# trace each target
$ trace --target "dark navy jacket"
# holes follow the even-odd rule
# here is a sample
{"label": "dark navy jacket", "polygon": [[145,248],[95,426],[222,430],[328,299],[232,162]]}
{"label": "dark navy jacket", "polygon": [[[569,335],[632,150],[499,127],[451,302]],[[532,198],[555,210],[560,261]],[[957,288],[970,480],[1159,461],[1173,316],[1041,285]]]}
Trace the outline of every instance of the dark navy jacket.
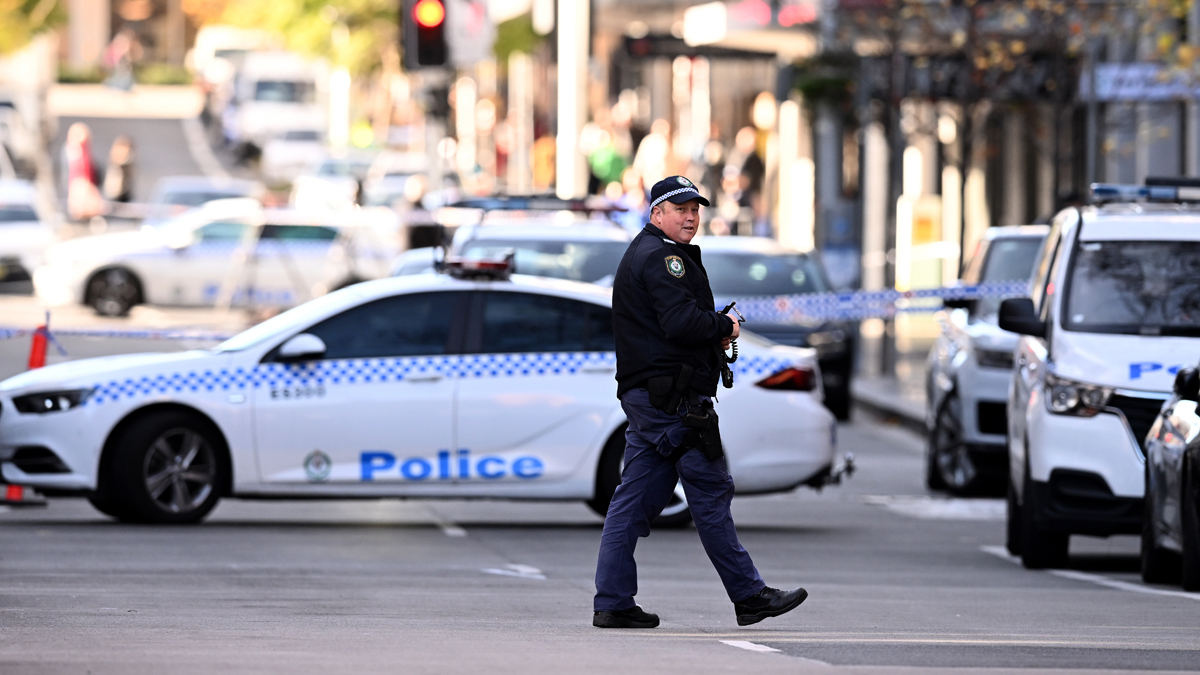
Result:
{"label": "dark navy jacket", "polygon": [[644,387],[648,378],[663,375],[678,375],[680,364],[687,363],[694,368],[691,385],[696,392],[715,397],[720,374],[716,346],[733,332],[732,320],[715,311],[714,300],[702,262],[699,246],[674,243],[652,224],[647,224],[629,246],[618,268],[613,285],[613,319],[616,344],[618,398],[632,388]]}

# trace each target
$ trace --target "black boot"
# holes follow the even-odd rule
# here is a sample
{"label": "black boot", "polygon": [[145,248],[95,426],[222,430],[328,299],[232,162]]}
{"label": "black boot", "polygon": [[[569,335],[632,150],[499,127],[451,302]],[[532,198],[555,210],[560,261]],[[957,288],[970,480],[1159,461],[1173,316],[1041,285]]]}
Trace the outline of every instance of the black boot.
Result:
{"label": "black boot", "polygon": [[598,611],[594,612],[593,626],[604,628],[653,628],[659,626],[659,616],[649,613],[636,606],[624,610]]}
{"label": "black boot", "polygon": [[801,587],[788,591],[783,591],[765,586],[760,592],[743,601],[734,603],[736,616],[738,625],[743,626],[754,624],[766,618],[782,615],[799,606],[807,597],[807,591]]}

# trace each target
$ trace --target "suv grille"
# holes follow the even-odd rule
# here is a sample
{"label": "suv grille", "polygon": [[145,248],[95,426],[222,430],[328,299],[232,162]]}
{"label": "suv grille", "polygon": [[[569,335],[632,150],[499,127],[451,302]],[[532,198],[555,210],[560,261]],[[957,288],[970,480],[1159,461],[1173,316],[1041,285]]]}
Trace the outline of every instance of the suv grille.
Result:
{"label": "suv grille", "polygon": [[1158,415],[1165,399],[1139,397],[1113,394],[1108,401],[1108,407],[1117,409],[1124,415],[1140,448],[1145,452],[1144,442],[1145,438]]}

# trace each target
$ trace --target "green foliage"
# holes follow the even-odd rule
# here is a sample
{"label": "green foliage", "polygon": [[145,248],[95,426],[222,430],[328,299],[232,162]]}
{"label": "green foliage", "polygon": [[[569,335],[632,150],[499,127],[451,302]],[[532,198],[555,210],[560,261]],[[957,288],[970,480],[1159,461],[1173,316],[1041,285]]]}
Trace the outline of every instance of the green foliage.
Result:
{"label": "green foliage", "polygon": [[[352,73],[361,74],[376,70],[381,64],[387,49],[397,41],[398,2],[394,0],[241,0],[228,6],[222,17],[223,21],[247,28],[258,28],[276,31],[284,35],[288,48],[315,56],[328,58],[331,62],[348,67]],[[343,33],[337,26],[346,26]]]}
{"label": "green foliage", "polygon": [[79,69],[75,69],[65,66],[60,66],[57,75],[57,82],[67,84],[93,84],[100,83],[104,80],[105,76],[104,72],[97,67],[92,67]]}
{"label": "green foliage", "polygon": [[193,83],[192,75],[185,67],[167,63],[147,63],[138,65],[135,69],[135,78],[137,83],[151,85],[187,85]]}
{"label": "green foliage", "polygon": [[38,34],[63,24],[66,18],[64,6],[65,0],[0,0],[0,55],[17,51],[24,47]]}
{"label": "green foliage", "polygon": [[496,36],[494,47],[497,62],[503,68],[512,52],[531,53],[545,38],[534,31],[531,14],[526,14],[501,23],[496,26]]}

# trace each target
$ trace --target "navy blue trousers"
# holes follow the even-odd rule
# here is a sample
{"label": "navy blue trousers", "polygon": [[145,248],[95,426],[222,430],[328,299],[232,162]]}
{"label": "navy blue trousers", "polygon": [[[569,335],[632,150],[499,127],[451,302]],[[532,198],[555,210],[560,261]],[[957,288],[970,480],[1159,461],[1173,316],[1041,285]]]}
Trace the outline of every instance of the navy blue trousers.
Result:
{"label": "navy blue trousers", "polygon": [[632,389],[621,398],[629,424],[626,434],[625,463],[621,483],[616,490],[605,519],[596,574],[595,612],[633,608],[637,587],[637,573],[634,552],[638,537],[648,537],[651,523],[668,504],[677,482],[681,481],[702,545],[725,587],[730,600],[736,602],[749,598],[765,586],[749,555],[739,542],[729,509],[735,486],[723,458],[711,462],[697,449],[689,449],[674,465],[667,458],[687,433],[680,415],[671,415],[654,408],[645,389]]}

